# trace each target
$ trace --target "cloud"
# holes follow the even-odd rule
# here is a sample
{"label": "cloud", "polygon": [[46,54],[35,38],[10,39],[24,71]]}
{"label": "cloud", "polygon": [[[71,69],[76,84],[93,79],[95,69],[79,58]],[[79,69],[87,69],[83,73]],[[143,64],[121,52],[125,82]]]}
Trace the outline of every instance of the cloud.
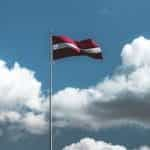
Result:
{"label": "cloud", "polygon": [[134,149],[137,150],[150,150],[150,147],[146,146],[142,146],[138,149]]}
{"label": "cloud", "polygon": [[97,129],[110,127],[115,126],[134,124],[145,127],[150,127],[150,108],[149,110],[150,102],[150,44],[150,40],[143,37],[138,37],[131,42],[125,45],[124,46],[121,53],[122,64],[116,68],[116,72],[111,76],[105,77],[103,81],[92,87],[86,89],[82,89],[70,87],[66,87],[65,89],[59,91],[53,95],[53,113],[54,125],[57,127],[64,127],[69,126],[79,128]]}
{"label": "cloud", "polygon": [[36,79],[35,74],[35,73],[27,68],[22,67],[17,63],[15,63],[13,67],[9,68],[4,60],[0,60],[0,124],[1,128],[5,128],[9,132],[14,130],[21,131],[23,130],[31,134],[45,134],[48,129],[48,120],[47,116],[48,112],[48,97],[43,94],[42,91],[41,86],[41,82]]}
{"label": "cloud", "polygon": [[137,67],[144,65],[146,65],[150,66],[150,52],[149,47],[150,49],[150,40],[145,38],[141,36],[141,37],[138,38],[134,40],[133,41],[131,44],[126,44],[123,49],[121,54],[124,66],[125,65],[133,65]]}
{"label": "cloud", "polygon": [[[85,139],[81,139],[78,143],[74,143],[63,148],[63,150],[126,150],[128,149],[124,146],[120,145],[112,145],[111,143],[107,143],[103,141],[97,141],[91,138],[83,138]],[[150,147],[146,146],[142,146],[139,148],[133,150],[150,150]]]}
{"label": "cloud", "polygon": [[44,115],[40,114],[38,115],[34,115],[34,114],[30,112],[31,113],[26,113],[26,116],[22,119],[22,123],[26,129],[30,131],[31,133],[36,134],[41,134],[46,132],[47,130],[48,125],[48,121],[45,120]]}

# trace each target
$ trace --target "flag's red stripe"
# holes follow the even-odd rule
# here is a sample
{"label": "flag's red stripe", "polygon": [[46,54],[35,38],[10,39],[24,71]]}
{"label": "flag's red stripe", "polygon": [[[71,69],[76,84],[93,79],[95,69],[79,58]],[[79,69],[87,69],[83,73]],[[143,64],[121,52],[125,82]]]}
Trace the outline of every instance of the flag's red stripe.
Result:
{"label": "flag's red stripe", "polygon": [[96,43],[96,42],[90,39],[86,39],[88,40],[78,41],[76,41],[77,46],[81,49],[95,48],[99,47]]}
{"label": "flag's red stripe", "polygon": [[99,47],[96,43],[96,42],[90,39],[79,41],[75,41],[68,37],[64,36],[53,36],[52,38],[53,44],[65,43],[69,43],[73,44],[78,47],[82,49],[94,48]]}
{"label": "flag's red stripe", "polygon": [[53,53],[53,58],[54,60],[64,58],[65,57],[78,56],[79,53],[73,49],[71,48],[64,48],[62,49],[54,50]]}
{"label": "flag's red stripe", "polygon": [[77,46],[75,42],[75,41],[68,37],[64,36],[53,36],[52,39],[53,44],[65,43],[69,43],[73,44]]}
{"label": "flag's red stripe", "polygon": [[97,59],[103,59],[102,53],[87,53],[83,52],[79,53],[70,48],[62,48],[64,49],[54,50],[53,53],[53,58],[54,60],[63,58],[67,57],[76,56],[87,56]]}
{"label": "flag's red stripe", "polygon": [[87,53],[83,51],[81,51],[79,55],[83,56],[87,56],[97,59],[103,59],[102,53],[101,52],[99,53]]}

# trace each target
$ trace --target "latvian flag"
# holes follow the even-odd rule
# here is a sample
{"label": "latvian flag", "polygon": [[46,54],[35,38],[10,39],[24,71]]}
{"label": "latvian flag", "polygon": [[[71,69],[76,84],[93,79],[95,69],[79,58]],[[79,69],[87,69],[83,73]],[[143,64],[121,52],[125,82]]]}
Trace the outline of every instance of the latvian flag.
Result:
{"label": "latvian flag", "polygon": [[53,59],[55,60],[67,57],[76,56],[88,56],[92,58],[98,59],[102,59],[102,54],[101,49],[96,43],[96,42],[91,39],[88,39],[80,41],[75,41],[68,37],[64,36],[53,36],[52,38],[53,54]]}

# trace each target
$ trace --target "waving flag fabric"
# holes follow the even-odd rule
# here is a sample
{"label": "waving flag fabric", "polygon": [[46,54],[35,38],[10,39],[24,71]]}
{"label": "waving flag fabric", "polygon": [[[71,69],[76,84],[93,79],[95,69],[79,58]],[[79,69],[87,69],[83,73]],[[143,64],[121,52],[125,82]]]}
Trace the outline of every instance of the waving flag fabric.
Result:
{"label": "waving flag fabric", "polygon": [[76,56],[88,56],[92,58],[98,59],[102,59],[102,54],[101,49],[96,43],[96,42],[91,39],[88,39],[80,41],[75,41],[68,37],[64,36],[53,36],[52,38],[53,54],[53,58],[54,60],[63,58],[67,57]]}

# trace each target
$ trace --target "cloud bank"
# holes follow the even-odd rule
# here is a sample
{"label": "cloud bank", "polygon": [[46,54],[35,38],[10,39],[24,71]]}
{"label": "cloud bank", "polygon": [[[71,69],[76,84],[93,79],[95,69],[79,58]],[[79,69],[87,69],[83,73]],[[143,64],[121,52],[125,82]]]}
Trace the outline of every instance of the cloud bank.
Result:
{"label": "cloud bank", "polygon": [[150,127],[150,64],[150,40],[145,38],[141,36],[135,39],[130,43],[124,45],[121,54],[122,64],[116,68],[116,72],[111,76],[105,77],[103,81],[92,87],[86,89],[82,89],[70,87],[66,87],[65,89],[59,91],[53,95],[53,115],[54,125],[57,127],[66,127],[68,126],[80,128],[86,128],[97,129],[104,128],[121,125],[125,125],[134,124],[145,127]]}
{"label": "cloud bank", "polygon": [[[71,145],[64,147],[63,150],[128,150],[125,146],[117,145],[112,145],[111,143],[107,143],[103,141],[97,141],[91,138],[83,138],[85,139],[81,139],[80,142],[71,144]],[[150,150],[150,147],[146,146],[141,146],[140,148],[134,149],[132,150]]]}
{"label": "cloud bank", "polygon": [[12,68],[8,67],[5,61],[1,60],[0,61],[0,128],[3,132],[4,127],[6,131],[10,132],[15,130],[18,131],[23,131],[27,132],[31,134],[44,134],[47,132],[48,128],[48,116],[47,118],[48,110],[48,97],[42,94],[41,83],[41,82],[36,79],[34,72],[30,70],[27,68],[22,67],[17,63],[16,62]]}

